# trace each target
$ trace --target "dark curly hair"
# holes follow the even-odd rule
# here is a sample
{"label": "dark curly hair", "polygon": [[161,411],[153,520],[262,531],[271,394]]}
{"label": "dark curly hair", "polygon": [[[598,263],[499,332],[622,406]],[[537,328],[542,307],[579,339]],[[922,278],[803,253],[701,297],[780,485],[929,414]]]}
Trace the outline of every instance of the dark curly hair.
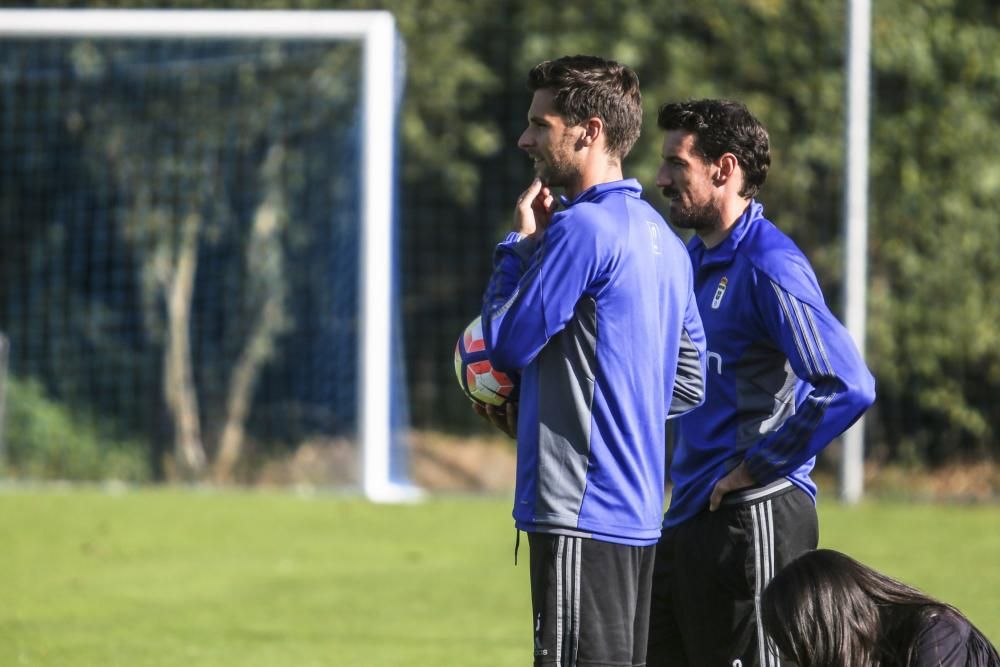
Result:
{"label": "dark curly hair", "polygon": [[664,104],[658,112],[658,128],[667,131],[679,130],[692,133],[695,137],[694,151],[707,161],[714,161],[726,153],[732,153],[736,158],[743,172],[744,180],[739,195],[749,198],[755,197],[765,181],[770,164],[769,139],[767,130],[740,101],[706,99],[701,100]]}

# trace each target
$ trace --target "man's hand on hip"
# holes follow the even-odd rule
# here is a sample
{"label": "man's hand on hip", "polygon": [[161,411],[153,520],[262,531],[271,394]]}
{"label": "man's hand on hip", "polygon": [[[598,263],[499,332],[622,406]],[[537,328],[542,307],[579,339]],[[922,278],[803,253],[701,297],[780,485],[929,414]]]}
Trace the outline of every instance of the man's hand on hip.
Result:
{"label": "man's hand on hip", "polygon": [[745,464],[741,462],[739,465],[728,473],[717,482],[711,494],[709,507],[710,511],[716,511],[721,504],[725,495],[731,492],[756,485],[756,481],[752,478],[746,468]]}

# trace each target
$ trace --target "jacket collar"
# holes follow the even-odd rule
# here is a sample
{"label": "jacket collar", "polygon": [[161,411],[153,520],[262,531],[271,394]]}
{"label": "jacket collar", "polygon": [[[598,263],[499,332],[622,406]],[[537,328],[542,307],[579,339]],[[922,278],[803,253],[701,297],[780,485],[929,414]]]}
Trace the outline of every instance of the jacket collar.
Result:
{"label": "jacket collar", "polygon": [[706,248],[700,238],[696,234],[689,243],[689,252],[696,261],[695,266],[706,266],[727,264],[732,261],[740,244],[755,221],[763,218],[763,206],[752,198],[749,204],[744,212],[732,227],[729,234],[723,241],[713,248]]}
{"label": "jacket collar", "polygon": [[582,192],[571,200],[561,194],[559,199],[565,209],[576,204],[584,202],[595,201],[608,192],[618,191],[637,197],[641,195],[642,189],[640,184],[637,179],[626,179],[622,180],[603,183],[595,185]]}

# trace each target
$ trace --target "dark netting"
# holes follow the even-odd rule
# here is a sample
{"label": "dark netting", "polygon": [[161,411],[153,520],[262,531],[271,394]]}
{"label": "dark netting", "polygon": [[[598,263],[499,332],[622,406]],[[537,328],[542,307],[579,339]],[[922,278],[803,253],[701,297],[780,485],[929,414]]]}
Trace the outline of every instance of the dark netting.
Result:
{"label": "dark netting", "polygon": [[[313,438],[355,440],[357,433],[361,136],[360,46],[352,42],[207,41],[7,40],[0,43],[0,299],[0,327],[10,340],[10,374],[18,382],[36,382],[52,400],[92,417],[109,436],[146,442],[155,463],[171,452],[192,416],[209,459],[215,456],[227,425],[243,427],[244,452],[288,451]],[[8,455],[19,443],[7,442]]]}

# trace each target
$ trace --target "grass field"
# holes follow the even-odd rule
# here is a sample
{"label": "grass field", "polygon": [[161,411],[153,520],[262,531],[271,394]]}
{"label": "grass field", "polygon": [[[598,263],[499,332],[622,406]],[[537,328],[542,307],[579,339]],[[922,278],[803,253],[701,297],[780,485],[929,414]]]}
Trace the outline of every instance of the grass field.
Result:
{"label": "grass field", "polygon": [[[0,490],[0,666],[65,666],[416,667],[449,665],[500,667],[530,664],[530,633],[525,546],[519,566],[513,566],[514,535],[507,498],[442,498],[411,506],[375,506],[350,497],[253,492],[207,492],[155,489],[108,494],[96,490]],[[822,545],[843,550],[962,608],[995,642],[1000,641],[1000,507],[869,504],[849,509],[828,501],[821,505]]]}

